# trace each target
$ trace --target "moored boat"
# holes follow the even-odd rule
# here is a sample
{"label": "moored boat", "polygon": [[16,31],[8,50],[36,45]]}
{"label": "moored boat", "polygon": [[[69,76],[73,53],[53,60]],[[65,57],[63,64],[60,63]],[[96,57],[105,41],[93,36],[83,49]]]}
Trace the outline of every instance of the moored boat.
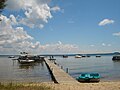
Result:
{"label": "moored boat", "polygon": [[115,61],[120,61],[120,55],[117,55],[113,56],[112,60]]}
{"label": "moored boat", "polygon": [[100,55],[96,55],[96,57],[102,57]]}
{"label": "moored boat", "polygon": [[82,73],[75,79],[78,80],[80,82],[99,82],[100,80],[100,75],[97,73]]}
{"label": "moored boat", "polygon": [[15,58],[15,56],[10,56],[7,58]]}
{"label": "moored boat", "polygon": [[75,55],[75,58],[81,58],[83,56],[77,55]]}
{"label": "moored boat", "polygon": [[18,58],[19,63],[20,61],[23,62],[29,63],[32,62],[37,62],[44,61],[44,56],[42,56],[30,54],[26,52],[22,52],[19,54],[21,54]]}
{"label": "moored boat", "polygon": [[57,60],[53,57],[55,56],[50,56],[49,60]]}
{"label": "moored boat", "polygon": [[23,54],[19,56],[18,61],[20,64],[26,64],[35,62],[35,58],[34,60],[35,57],[31,55]]}
{"label": "moored boat", "polygon": [[22,60],[23,59],[19,60],[18,60],[20,64],[24,64],[33,63],[35,61],[33,60],[28,59]]}
{"label": "moored boat", "polygon": [[82,55],[83,58],[88,56],[86,56],[86,55]]}
{"label": "moored boat", "polygon": [[68,58],[68,56],[67,55],[63,55],[63,58]]}
{"label": "moored boat", "polygon": [[90,57],[90,55],[87,55],[87,57]]}

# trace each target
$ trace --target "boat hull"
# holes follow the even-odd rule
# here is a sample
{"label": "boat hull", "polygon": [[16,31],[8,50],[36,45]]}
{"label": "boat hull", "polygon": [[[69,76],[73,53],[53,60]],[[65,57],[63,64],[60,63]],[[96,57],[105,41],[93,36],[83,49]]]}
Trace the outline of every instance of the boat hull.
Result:
{"label": "boat hull", "polygon": [[7,58],[15,58],[15,56],[10,56]]}
{"label": "boat hull", "polygon": [[100,80],[100,75],[97,73],[81,73],[83,74],[79,74],[81,75],[75,79],[78,80],[80,82],[99,82]]}
{"label": "boat hull", "polygon": [[82,82],[100,82],[100,79],[93,79],[95,78],[87,79],[82,79],[82,78],[77,81]]}
{"label": "boat hull", "polygon": [[36,61],[32,60],[18,60],[20,64],[25,64],[34,63]]}
{"label": "boat hull", "polygon": [[115,61],[120,61],[120,56],[113,56],[112,60]]}
{"label": "boat hull", "polygon": [[77,55],[76,54],[75,58],[81,58],[83,56]]}

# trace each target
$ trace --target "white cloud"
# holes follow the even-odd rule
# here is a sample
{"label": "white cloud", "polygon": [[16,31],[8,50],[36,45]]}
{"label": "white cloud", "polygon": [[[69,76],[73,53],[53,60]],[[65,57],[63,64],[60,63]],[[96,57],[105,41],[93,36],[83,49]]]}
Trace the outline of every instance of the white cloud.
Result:
{"label": "white cloud", "polygon": [[1,15],[2,22],[1,20],[0,25],[0,38],[1,36],[0,40],[9,40],[9,39],[14,41],[16,39],[17,40],[21,39],[22,40],[30,39],[31,40],[34,38],[32,37],[29,35],[28,35],[26,31],[24,31],[23,27],[20,27],[14,28],[11,26],[16,24],[16,18],[15,20],[14,15],[10,15],[10,17],[8,18],[5,16]]}
{"label": "white cloud", "polygon": [[[7,0],[6,5],[7,3],[7,7],[5,8],[13,10],[18,10],[22,8],[24,8],[24,3],[25,5],[24,0]],[[29,2],[28,1],[28,3],[29,3]]]}
{"label": "white cloud", "polygon": [[116,32],[118,33],[113,33],[114,36],[120,36],[120,32]]}
{"label": "white cloud", "polygon": [[96,45],[91,45],[89,46],[94,47]]}
{"label": "white cloud", "polygon": [[[2,53],[6,51],[6,53],[12,51],[10,52],[17,51],[20,49],[25,49],[27,45],[28,46],[29,46],[31,42],[29,41],[34,40],[32,39],[34,38],[27,34],[27,32],[22,28],[24,27],[18,27],[14,28],[13,29],[12,24],[16,22],[13,20],[11,20],[11,17],[7,18],[6,16],[1,15],[2,22],[1,20],[0,25],[0,45],[1,51],[0,53]],[[12,17],[14,17],[13,15]]]}
{"label": "white cloud", "polygon": [[61,45],[63,43],[60,41],[58,41],[58,44]]}
{"label": "white cloud", "polygon": [[102,46],[106,46],[110,47],[112,45],[110,44],[102,43]]}
{"label": "white cloud", "polygon": [[56,6],[54,7],[53,8],[52,6],[51,11],[57,12],[55,11],[60,11],[60,7]]}
{"label": "white cloud", "polygon": [[106,46],[106,44],[104,43],[102,43],[102,46]]}
{"label": "white cloud", "polygon": [[9,54],[17,54],[22,51],[37,53],[57,53],[64,53],[75,52],[79,52],[79,47],[75,45],[69,44],[65,44],[60,41],[59,41],[56,43],[42,45],[40,42],[34,40],[34,38],[27,33],[24,28],[20,26],[18,27],[19,24],[23,24],[32,28],[38,27],[39,28],[43,28],[45,23],[48,23],[48,20],[52,18],[51,11],[58,11],[61,9],[57,6],[56,6],[52,8],[49,7],[48,4],[51,1],[47,0],[7,0],[7,7],[5,8],[15,11],[17,11],[17,14],[21,9],[22,11],[21,13],[25,15],[25,17],[23,17],[19,15],[16,18],[15,16],[11,14],[11,15],[7,17],[8,16],[1,15],[0,17],[2,21],[0,23],[0,54],[4,54],[2,53]]}
{"label": "white cloud", "polygon": [[78,46],[70,44],[64,44],[60,41],[57,42],[59,43],[50,44],[42,45],[41,44],[40,49],[43,49],[41,50],[44,54],[45,52],[50,53],[73,53],[81,51],[80,50]]}
{"label": "white cloud", "polygon": [[[2,21],[0,23],[0,28],[1,26],[0,31],[0,54],[4,54],[2,53],[9,54],[19,54],[19,52],[23,51],[35,53],[39,54],[42,53],[64,53],[75,52],[79,52],[79,47],[75,45],[69,44],[64,44],[60,41],[59,41],[56,43],[51,44],[47,44],[43,45],[39,43],[41,42],[36,41],[38,42],[34,41],[34,44],[33,42],[34,38],[32,36],[28,35],[26,31],[25,31],[23,27],[18,27],[14,28],[12,27],[12,23],[16,21],[12,20],[11,21],[11,17],[7,18],[6,16],[1,15]],[[13,15],[12,17],[14,17]]]}
{"label": "white cloud", "polygon": [[26,10],[24,14],[25,14],[27,18],[30,18],[31,12],[32,14],[32,9],[28,8],[28,10]]}
{"label": "white cloud", "polygon": [[[7,7],[6,8],[11,10],[18,11],[23,10],[23,15],[24,13],[25,17],[21,17],[21,19],[19,21],[20,24],[23,24],[31,28],[35,28],[36,27],[41,29],[42,28],[43,28],[45,23],[48,23],[48,20],[52,18],[53,17],[51,13],[51,11],[59,11],[60,9],[61,8],[57,6],[50,8],[49,4],[50,2],[50,0],[7,0],[6,5],[7,3]],[[13,16],[12,19],[13,20],[15,20]],[[22,13],[21,11],[20,13]]]}
{"label": "white cloud", "polygon": [[13,25],[18,24],[14,15],[10,15],[10,17],[9,17]]}
{"label": "white cloud", "polygon": [[40,5],[36,3],[34,7],[31,3],[31,6],[24,9],[26,10],[24,14],[27,16],[20,21],[20,22],[25,25],[33,28],[35,27],[39,28],[43,28],[44,27],[44,23],[48,23],[48,19],[51,19],[52,17],[52,15],[51,15],[49,6],[46,4],[44,4]]}
{"label": "white cloud", "polygon": [[[30,39],[31,40],[34,38],[27,34],[27,32],[23,29],[23,27],[17,27],[16,30],[15,30],[13,35],[15,36],[16,39],[18,39],[18,40],[21,39],[22,40]],[[15,35],[14,35],[15,34]]]}
{"label": "white cloud", "polygon": [[99,24],[99,26],[103,26],[109,24],[113,24],[114,22],[114,20],[106,19],[102,20]]}

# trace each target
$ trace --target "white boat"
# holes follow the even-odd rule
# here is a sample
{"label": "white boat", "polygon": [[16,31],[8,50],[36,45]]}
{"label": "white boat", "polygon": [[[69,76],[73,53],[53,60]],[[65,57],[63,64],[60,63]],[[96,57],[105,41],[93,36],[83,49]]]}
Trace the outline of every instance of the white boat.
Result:
{"label": "white boat", "polygon": [[102,57],[100,55],[96,55],[96,57]]}
{"label": "white boat", "polygon": [[15,56],[10,56],[7,58],[15,58]]}
{"label": "white boat", "polygon": [[75,55],[75,58],[81,58],[83,56],[77,55]]}
{"label": "white boat", "polygon": [[20,56],[19,55],[18,61],[20,64],[24,64],[31,63],[35,62],[34,57],[35,56],[32,56],[24,54]]}
{"label": "white boat", "polygon": [[24,64],[36,62],[34,60],[26,59],[19,59],[19,61],[18,59],[19,63]]}

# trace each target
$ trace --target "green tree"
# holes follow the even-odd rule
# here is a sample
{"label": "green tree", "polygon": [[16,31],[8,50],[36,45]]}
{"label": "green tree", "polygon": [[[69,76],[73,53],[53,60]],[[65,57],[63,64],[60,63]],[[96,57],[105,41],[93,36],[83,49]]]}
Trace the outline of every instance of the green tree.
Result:
{"label": "green tree", "polygon": [[8,0],[0,0],[0,15],[2,11],[5,7],[7,5],[4,3]]}
{"label": "green tree", "polygon": [[[8,0],[0,0],[0,15],[1,17],[2,10],[5,8],[6,4],[4,3]],[[1,19],[0,17],[0,21],[3,21]]]}

